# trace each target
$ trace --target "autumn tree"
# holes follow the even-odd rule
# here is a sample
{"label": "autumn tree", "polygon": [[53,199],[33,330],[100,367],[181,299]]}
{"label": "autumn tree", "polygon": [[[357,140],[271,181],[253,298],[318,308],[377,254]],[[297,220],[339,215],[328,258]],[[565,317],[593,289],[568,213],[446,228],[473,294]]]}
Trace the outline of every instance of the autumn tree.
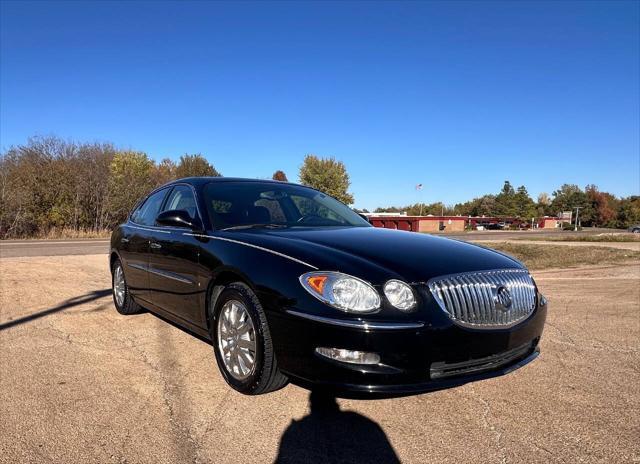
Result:
{"label": "autumn tree", "polygon": [[177,177],[176,171],[177,167],[175,163],[169,158],[164,158],[155,167],[152,174],[153,181],[156,186],[162,185],[176,179]]}
{"label": "autumn tree", "polygon": [[176,177],[179,178],[209,176],[217,177],[221,175],[207,160],[203,155],[199,154],[190,155],[186,154],[180,157],[180,160],[175,170]]}
{"label": "autumn tree", "polygon": [[305,157],[299,173],[300,183],[317,189],[333,197],[346,204],[351,204],[355,201],[352,195],[348,190],[350,183],[349,176],[346,170],[345,164],[332,158],[320,158],[314,155],[310,154]]}
{"label": "autumn tree", "polygon": [[131,151],[121,151],[115,155],[110,167],[109,188],[109,205],[115,224],[125,219],[127,215],[138,201],[156,187],[153,176],[155,168],[154,162],[148,157],[146,153]]}
{"label": "autumn tree", "polygon": [[28,236],[49,234],[53,229],[78,231],[103,229],[108,226],[110,214],[107,204],[109,169],[115,150],[110,144],[103,143],[79,144],[54,137],[35,137],[28,140],[26,144],[12,147],[0,156],[0,237]]}
{"label": "autumn tree", "polygon": [[288,180],[286,175],[282,170],[278,170],[276,171],[275,171],[272,177],[272,179],[277,181],[288,182]]}
{"label": "autumn tree", "polygon": [[547,206],[551,205],[551,199],[548,193],[545,192],[541,192],[538,196],[538,205]]}
{"label": "autumn tree", "polygon": [[588,203],[593,210],[593,223],[592,225],[604,227],[615,227],[616,225],[618,213],[618,201],[614,196],[607,192],[601,192],[596,185],[591,184],[585,188],[586,198]]}

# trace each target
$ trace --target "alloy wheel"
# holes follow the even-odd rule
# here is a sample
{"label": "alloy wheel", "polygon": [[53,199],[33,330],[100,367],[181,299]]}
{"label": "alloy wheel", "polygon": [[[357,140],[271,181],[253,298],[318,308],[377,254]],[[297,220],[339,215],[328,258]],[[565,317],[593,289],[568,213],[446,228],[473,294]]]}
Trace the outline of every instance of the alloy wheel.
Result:
{"label": "alloy wheel", "polygon": [[254,325],[244,304],[237,300],[228,300],[221,308],[217,324],[217,342],[219,351],[227,371],[231,376],[238,380],[243,380],[247,378],[254,372],[256,361],[256,337]]}
{"label": "alloy wheel", "polygon": [[113,291],[115,296],[116,302],[119,307],[123,306],[125,299],[125,289],[126,291],[124,276],[122,268],[120,265],[117,265],[114,271],[113,287]]}

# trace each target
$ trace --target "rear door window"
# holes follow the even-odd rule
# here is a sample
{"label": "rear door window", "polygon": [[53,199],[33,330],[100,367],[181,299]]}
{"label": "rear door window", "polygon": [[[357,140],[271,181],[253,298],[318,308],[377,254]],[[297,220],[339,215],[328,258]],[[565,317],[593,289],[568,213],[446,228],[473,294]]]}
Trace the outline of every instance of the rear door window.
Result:
{"label": "rear door window", "polygon": [[151,226],[155,225],[155,220],[159,212],[168,189],[162,189],[148,197],[134,212],[131,217],[132,221],[137,224]]}

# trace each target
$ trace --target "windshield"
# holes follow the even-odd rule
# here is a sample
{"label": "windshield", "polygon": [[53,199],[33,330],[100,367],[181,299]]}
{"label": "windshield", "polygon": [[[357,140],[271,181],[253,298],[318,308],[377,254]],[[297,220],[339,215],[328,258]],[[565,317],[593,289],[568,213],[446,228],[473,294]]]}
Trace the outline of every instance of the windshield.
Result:
{"label": "windshield", "polygon": [[344,204],[320,192],[309,188],[287,184],[252,182],[212,182],[204,187],[204,197],[209,214],[216,229],[259,227],[336,227],[340,226],[365,227],[371,226],[368,222]]}

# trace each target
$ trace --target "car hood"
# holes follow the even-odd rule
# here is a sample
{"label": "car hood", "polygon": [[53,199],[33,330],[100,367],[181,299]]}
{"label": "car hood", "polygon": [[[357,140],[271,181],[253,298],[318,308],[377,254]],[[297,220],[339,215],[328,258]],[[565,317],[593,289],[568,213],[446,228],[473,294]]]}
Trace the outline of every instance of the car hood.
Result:
{"label": "car hood", "polygon": [[361,277],[375,284],[380,284],[390,278],[397,278],[410,282],[424,282],[436,276],[464,272],[495,269],[523,268],[519,262],[500,253],[475,245],[455,240],[418,233],[393,230],[372,227],[296,228],[284,229],[254,229],[224,232],[225,237],[264,247],[303,261],[322,270],[334,270]]}

